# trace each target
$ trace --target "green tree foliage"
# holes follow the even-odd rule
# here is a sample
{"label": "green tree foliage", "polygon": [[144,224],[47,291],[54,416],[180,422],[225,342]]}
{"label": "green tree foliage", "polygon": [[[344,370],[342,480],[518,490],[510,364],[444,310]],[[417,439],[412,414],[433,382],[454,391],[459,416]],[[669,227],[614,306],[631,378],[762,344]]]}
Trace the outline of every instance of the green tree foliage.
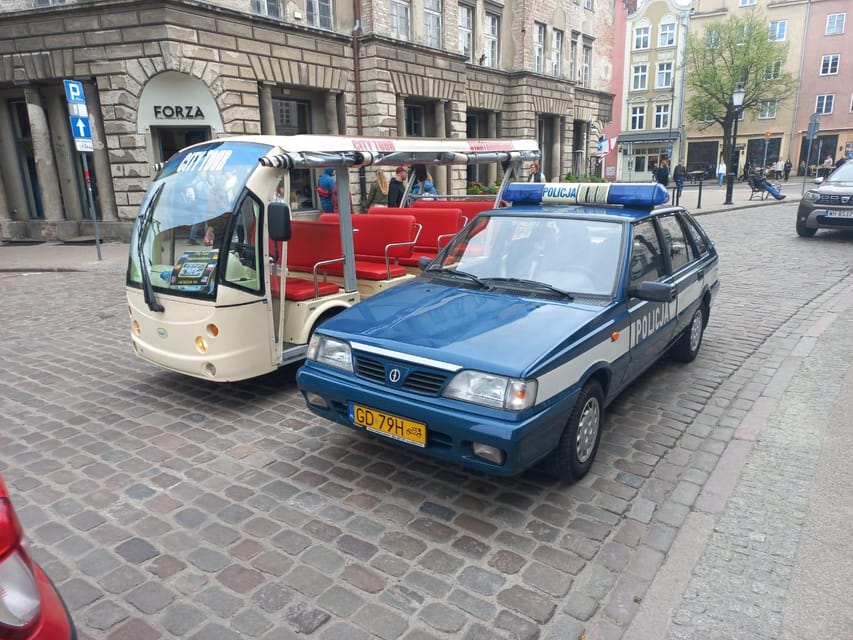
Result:
{"label": "green tree foliage", "polygon": [[780,106],[792,97],[796,89],[796,79],[783,69],[789,53],[788,42],[772,40],[768,20],[760,11],[754,10],[732,16],[726,20],[709,23],[704,31],[690,31],[685,51],[684,74],[687,93],[690,97],[686,104],[687,117],[704,129],[719,125],[723,129],[724,153],[727,164],[731,156],[730,141],[736,113],[732,101],[732,92],[741,84],[746,92],[742,108],[745,117],[757,116],[763,103],[774,101]]}

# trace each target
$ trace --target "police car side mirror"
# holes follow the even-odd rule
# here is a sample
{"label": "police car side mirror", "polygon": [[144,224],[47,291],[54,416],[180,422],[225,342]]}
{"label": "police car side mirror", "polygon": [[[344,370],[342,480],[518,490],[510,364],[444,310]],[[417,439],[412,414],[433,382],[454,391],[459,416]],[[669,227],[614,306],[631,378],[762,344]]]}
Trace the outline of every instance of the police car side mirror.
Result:
{"label": "police car side mirror", "polygon": [[291,212],[289,204],[281,202],[272,202],[268,204],[267,215],[270,240],[278,241],[288,241],[291,236]]}
{"label": "police car side mirror", "polygon": [[628,295],[631,297],[653,302],[669,302],[675,299],[677,295],[677,288],[675,284],[664,283],[653,281],[644,281],[636,285],[629,287]]}

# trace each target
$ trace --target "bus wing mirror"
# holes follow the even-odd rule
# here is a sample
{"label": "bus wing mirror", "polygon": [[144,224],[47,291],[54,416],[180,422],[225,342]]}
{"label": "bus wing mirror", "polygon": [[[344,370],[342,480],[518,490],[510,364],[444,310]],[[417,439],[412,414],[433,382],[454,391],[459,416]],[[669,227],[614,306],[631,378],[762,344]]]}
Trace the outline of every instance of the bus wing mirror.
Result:
{"label": "bus wing mirror", "polygon": [[272,240],[285,242],[289,240],[291,236],[291,212],[290,207],[287,203],[279,202],[273,202],[268,204],[268,221],[269,235]]}

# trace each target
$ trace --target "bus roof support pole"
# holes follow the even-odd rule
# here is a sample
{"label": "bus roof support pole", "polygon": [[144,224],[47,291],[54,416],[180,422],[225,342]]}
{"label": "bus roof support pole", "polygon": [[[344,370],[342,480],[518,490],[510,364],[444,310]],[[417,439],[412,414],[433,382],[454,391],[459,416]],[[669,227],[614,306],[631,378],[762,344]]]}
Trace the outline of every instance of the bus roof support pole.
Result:
{"label": "bus roof support pole", "polygon": [[347,238],[353,238],[353,230],[349,172],[346,167],[342,167],[336,173],[339,220],[343,255],[345,259],[344,270],[344,288],[348,293],[357,290],[357,285],[355,273],[355,259],[353,243],[345,240]]}

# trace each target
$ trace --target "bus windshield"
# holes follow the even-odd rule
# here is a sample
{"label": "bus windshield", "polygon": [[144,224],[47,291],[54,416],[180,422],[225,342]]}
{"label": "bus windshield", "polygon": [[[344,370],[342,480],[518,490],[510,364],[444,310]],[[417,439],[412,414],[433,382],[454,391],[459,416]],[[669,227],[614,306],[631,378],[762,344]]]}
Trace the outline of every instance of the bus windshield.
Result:
{"label": "bus windshield", "polygon": [[257,282],[256,252],[245,250],[256,244],[248,235],[253,232],[257,207],[248,199],[235,211],[238,201],[253,170],[258,167],[258,159],[270,150],[267,144],[211,141],[176,153],[160,171],[152,182],[143,200],[132,237],[127,284],[146,289],[146,298],[155,292],[209,299],[214,299],[216,292],[219,256],[234,254],[251,277],[230,279]]}

